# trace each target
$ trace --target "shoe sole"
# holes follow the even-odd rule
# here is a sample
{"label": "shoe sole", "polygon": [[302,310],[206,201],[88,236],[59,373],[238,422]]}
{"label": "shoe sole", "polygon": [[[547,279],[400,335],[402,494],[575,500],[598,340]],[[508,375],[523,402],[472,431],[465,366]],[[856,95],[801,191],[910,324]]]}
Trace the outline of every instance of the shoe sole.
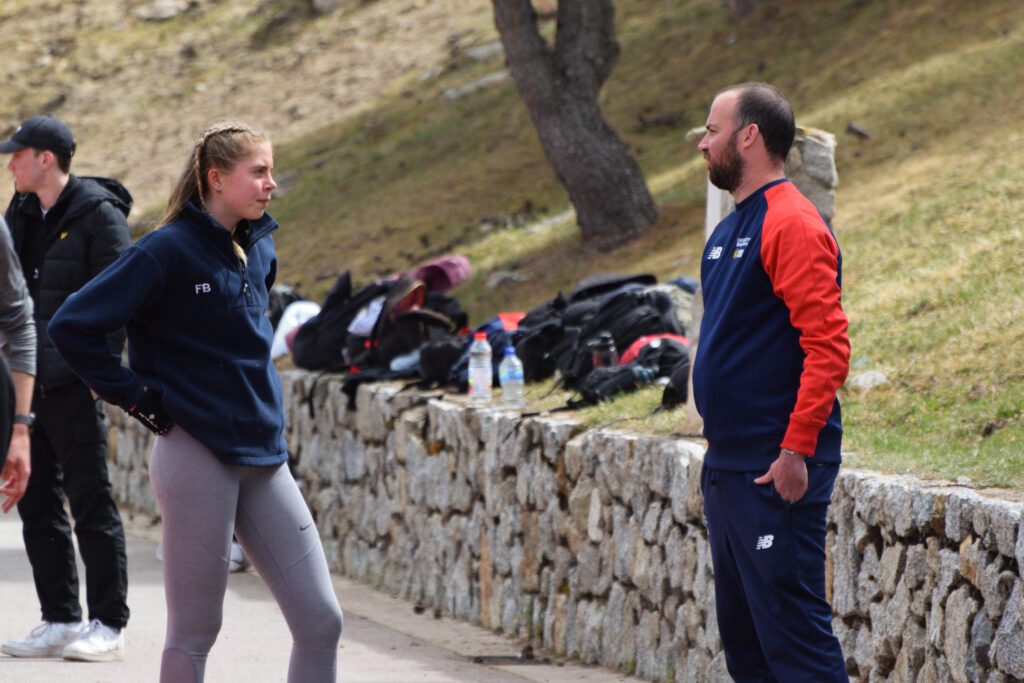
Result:
{"label": "shoe sole", "polygon": [[6,645],[0,646],[0,652],[9,656],[19,658],[60,658],[63,653],[63,647],[58,650],[46,651],[41,652],[37,650],[32,651]]}
{"label": "shoe sole", "polygon": [[93,653],[64,653],[63,659],[67,661],[100,662],[112,662],[124,660],[124,651],[112,651],[114,652],[91,654]]}

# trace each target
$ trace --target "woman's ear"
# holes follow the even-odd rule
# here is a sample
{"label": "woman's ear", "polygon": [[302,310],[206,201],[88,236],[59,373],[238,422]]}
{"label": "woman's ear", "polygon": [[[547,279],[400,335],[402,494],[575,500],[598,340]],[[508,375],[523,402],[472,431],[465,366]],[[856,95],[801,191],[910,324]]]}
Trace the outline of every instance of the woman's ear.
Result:
{"label": "woman's ear", "polygon": [[216,167],[211,167],[207,172],[207,187],[210,192],[220,192],[222,188],[220,172]]}

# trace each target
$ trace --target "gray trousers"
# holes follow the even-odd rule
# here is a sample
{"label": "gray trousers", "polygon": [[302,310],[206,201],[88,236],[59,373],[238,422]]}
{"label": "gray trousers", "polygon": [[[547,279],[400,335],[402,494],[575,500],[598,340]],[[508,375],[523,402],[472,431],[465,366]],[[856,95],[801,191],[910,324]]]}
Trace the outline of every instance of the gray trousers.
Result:
{"label": "gray trousers", "polygon": [[179,426],[157,440],[150,463],[150,478],[162,513],[164,581],[168,615],[166,640],[161,665],[160,683],[199,683],[204,680],[205,661],[220,631],[232,533],[236,535],[249,560],[269,588],[283,614],[293,638],[288,683],[334,683],[342,619],[316,526],[286,465],[271,467],[250,467],[225,464]]}

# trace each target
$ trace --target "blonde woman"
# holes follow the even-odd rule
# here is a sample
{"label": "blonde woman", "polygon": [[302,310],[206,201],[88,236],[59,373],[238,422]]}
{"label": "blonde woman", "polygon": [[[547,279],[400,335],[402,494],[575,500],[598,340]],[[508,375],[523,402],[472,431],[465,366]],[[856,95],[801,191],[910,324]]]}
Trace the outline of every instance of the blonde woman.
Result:
{"label": "blonde woman", "polygon": [[[336,655],[343,622],[319,537],[310,513],[287,469],[280,384],[270,358],[273,330],[264,312],[277,267],[271,234],[278,225],[265,211],[274,188],[272,146],[266,135],[238,122],[208,128],[194,144],[188,163],[171,196],[161,227],[127,250],[120,259],[66,302],[49,325],[50,336],[69,364],[100,397],[123,408],[157,435],[150,463],[150,477],[163,517],[164,584],[168,608],[167,636],[161,664],[161,683],[197,683],[203,680],[206,657],[220,630],[233,532],[279,604],[293,636],[288,682],[336,681]],[[107,349],[104,335],[123,326],[128,332],[130,359],[127,369]]]}

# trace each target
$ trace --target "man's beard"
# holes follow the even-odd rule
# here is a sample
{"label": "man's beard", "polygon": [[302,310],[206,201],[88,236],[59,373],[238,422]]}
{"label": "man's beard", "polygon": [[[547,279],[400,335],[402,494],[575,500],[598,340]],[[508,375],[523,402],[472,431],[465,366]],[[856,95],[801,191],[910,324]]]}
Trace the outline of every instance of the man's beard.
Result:
{"label": "man's beard", "polygon": [[720,160],[711,162],[708,167],[709,179],[711,183],[720,189],[730,193],[737,189],[741,184],[745,168],[745,159],[737,152],[735,143],[737,136],[735,132],[730,138],[725,148],[725,152]]}

